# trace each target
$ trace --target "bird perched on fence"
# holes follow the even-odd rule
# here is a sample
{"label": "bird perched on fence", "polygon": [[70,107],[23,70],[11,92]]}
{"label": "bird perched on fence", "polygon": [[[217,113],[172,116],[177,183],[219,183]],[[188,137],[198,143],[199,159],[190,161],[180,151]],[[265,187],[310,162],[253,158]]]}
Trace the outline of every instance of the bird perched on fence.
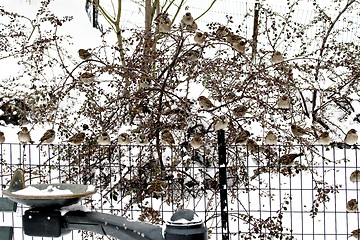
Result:
{"label": "bird perched on fence", "polygon": [[290,100],[288,96],[285,95],[283,96],[278,100],[277,104],[278,108],[283,109],[290,109]]}
{"label": "bird perched on fence", "polygon": [[84,132],[80,132],[76,134],[69,138],[67,141],[68,142],[74,145],[79,145],[84,141],[85,137],[86,136]]}
{"label": "bird perched on fence", "polygon": [[223,116],[218,117],[218,119],[216,119],[214,128],[215,130],[216,131],[221,130],[227,128],[227,127],[229,123],[228,118],[227,120],[226,116],[222,115]]}
{"label": "bird perched on fence", "polygon": [[5,141],[5,136],[3,132],[1,130],[0,133],[0,144],[4,143]]}
{"label": "bird perched on fence", "polygon": [[201,148],[199,147],[203,146],[203,142],[201,136],[199,134],[195,134],[191,141],[190,142],[190,146],[194,148],[194,149]]}
{"label": "bird perched on fence", "polygon": [[184,15],[183,16],[181,20],[181,22],[183,26],[190,25],[192,24],[194,20],[190,12],[188,12]]}
{"label": "bird perched on fence", "polygon": [[358,139],[357,131],[354,129],[350,129],[352,130],[349,130],[345,137],[344,142],[349,145],[352,145],[356,143]]}
{"label": "bird perched on fence", "polygon": [[360,229],[355,229],[357,230],[353,230],[351,236],[352,237],[353,237],[359,240],[360,238]]}
{"label": "bird perched on fence", "polygon": [[200,107],[201,107],[206,110],[208,110],[212,108],[214,108],[214,106],[212,102],[208,98],[204,96],[199,96],[197,100],[198,100]]}
{"label": "bird perched on fence", "polygon": [[92,55],[88,50],[84,49],[79,49],[78,52],[79,56],[82,60],[86,60],[90,58]]}
{"label": "bird perched on fence", "polygon": [[348,201],[346,205],[346,208],[348,212],[357,212],[358,208],[358,203],[356,199],[352,199]]}
{"label": "bird perched on fence", "polygon": [[331,141],[330,135],[329,132],[322,132],[319,137],[318,140],[318,144],[323,145],[328,145]]}
{"label": "bird perched on fence", "polygon": [[175,141],[172,134],[171,133],[168,129],[166,129],[162,131],[161,135],[161,139],[164,144],[171,146],[175,144]]}
{"label": "bird perched on fence", "polygon": [[246,144],[247,150],[255,153],[261,152],[263,150],[254,140],[250,139],[249,138],[246,142]]}
{"label": "bird perched on fence", "polygon": [[108,133],[104,132],[102,132],[98,138],[97,141],[98,145],[110,145],[111,143],[111,139]]}
{"label": "bird perched on fence", "polygon": [[353,182],[359,182],[360,180],[360,171],[358,170],[356,170],[352,172],[350,176],[350,181]]}
{"label": "bird perched on fence", "polygon": [[240,132],[237,136],[234,141],[235,144],[241,144],[239,145],[245,144],[250,136],[250,132],[246,130],[244,130]]}
{"label": "bird perched on fence", "polygon": [[148,144],[149,142],[149,138],[144,134],[139,134],[136,139],[136,141],[137,145],[144,146]]}
{"label": "bird perched on fence", "polygon": [[242,105],[239,106],[234,109],[233,110],[235,116],[238,117],[242,117],[246,114],[247,108],[246,106]]}
{"label": "bird perched on fence", "polygon": [[159,19],[159,31],[162,32],[166,33],[171,31],[171,21],[167,14],[162,14],[162,15]]}
{"label": "bird perched on fence", "polygon": [[33,141],[31,139],[30,133],[27,127],[21,127],[21,131],[18,132],[18,139],[20,143],[24,144],[31,143],[32,145]]}
{"label": "bird perched on fence", "polygon": [[284,61],[284,59],[282,55],[279,51],[275,51],[271,58],[271,62],[274,64],[279,63]]}
{"label": "bird perched on fence", "polygon": [[245,53],[246,49],[246,42],[244,40],[240,40],[238,41],[237,41],[233,43],[232,44],[233,48],[239,52],[241,53]]}
{"label": "bird perched on fence", "polygon": [[54,141],[55,137],[55,135],[56,135],[54,130],[52,129],[48,129],[50,130],[47,130],[41,138],[39,144],[37,146],[38,148],[41,144],[45,143],[46,144],[50,144]]}
{"label": "bird perched on fence", "polygon": [[295,159],[300,156],[301,156],[305,155],[302,153],[298,153],[300,154],[286,154],[282,156],[278,159],[278,163],[281,165],[291,165],[293,164]]}
{"label": "bird perched on fence", "polygon": [[121,145],[129,145],[131,141],[130,136],[129,134],[125,133],[121,133],[118,137],[118,144]]}
{"label": "bird perched on fence", "polygon": [[291,124],[291,131],[295,137],[302,137],[305,133],[306,135],[307,131],[299,126],[294,124]]}
{"label": "bird perched on fence", "polygon": [[265,144],[272,145],[273,145],[277,143],[277,136],[271,131],[269,131],[266,136],[265,139]]}
{"label": "bird perched on fence", "polygon": [[199,43],[204,43],[205,40],[207,36],[206,34],[200,32],[196,32],[196,34],[194,36],[194,40],[195,42],[201,44]]}

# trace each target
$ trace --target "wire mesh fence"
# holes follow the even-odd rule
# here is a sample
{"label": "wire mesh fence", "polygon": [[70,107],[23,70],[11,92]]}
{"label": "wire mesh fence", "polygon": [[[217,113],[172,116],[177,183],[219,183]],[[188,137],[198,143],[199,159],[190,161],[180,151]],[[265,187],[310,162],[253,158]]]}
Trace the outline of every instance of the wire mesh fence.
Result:
{"label": "wire mesh fence", "polygon": [[[196,150],[192,149],[187,146],[120,146],[116,145],[102,146],[45,145],[38,148],[34,145],[2,144],[0,148],[1,152],[1,180],[2,189],[6,189],[14,170],[20,167],[25,170],[26,185],[40,183],[71,183],[90,184],[96,186],[98,192],[80,203],[90,211],[98,211],[156,224],[162,224],[168,220],[174,211],[184,208],[193,210],[204,220],[209,232],[209,239],[223,239],[221,205],[220,191],[224,188],[220,184],[220,168],[226,168],[227,209],[229,232],[229,239],[345,239],[351,235],[352,231],[360,228],[357,204],[359,196],[357,178],[354,174],[359,168],[357,146],[306,146],[302,145],[290,146],[272,146],[226,145],[226,165],[219,165],[218,145],[206,146]],[[27,236],[22,233],[21,217],[27,206],[21,206],[16,213],[3,213],[1,225],[14,225],[14,239],[42,239]],[[108,238],[85,232],[73,232],[61,239],[89,239]],[[290,157],[289,152],[298,154],[293,161]],[[285,155],[289,158],[279,158]]]}

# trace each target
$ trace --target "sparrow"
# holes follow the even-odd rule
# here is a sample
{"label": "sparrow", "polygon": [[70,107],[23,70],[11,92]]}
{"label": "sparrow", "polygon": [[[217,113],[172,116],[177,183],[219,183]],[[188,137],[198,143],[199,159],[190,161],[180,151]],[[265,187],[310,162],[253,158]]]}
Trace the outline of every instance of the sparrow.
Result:
{"label": "sparrow", "polygon": [[185,59],[190,61],[194,61],[198,60],[201,56],[201,52],[197,50],[190,50],[184,54]]}
{"label": "sparrow", "polygon": [[329,144],[331,140],[329,132],[322,132],[319,137],[318,140],[318,144],[323,145],[327,145]]}
{"label": "sparrow", "polygon": [[175,144],[175,141],[172,134],[171,133],[168,129],[164,130],[163,130],[161,134],[161,139],[164,144],[171,146]]}
{"label": "sparrow", "polygon": [[144,146],[148,144],[149,142],[149,141],[148,137],[144,134],[139,134],[136,139],[136,141],[137,145]]}
{"label": "sparrow", "polygon": [[233,44],[234,43],[239,42],[242,38],[239,36],[232,33],[228,33],[230,34],[227,34],[226,39],[228,42]]}
{"label": "sparrow", "polygon": [[32,145],[33,141],[31,139],[30,133],[27,127],[21,127],[21,131],[18,132],[18,139],[21,144],[27,144],[29,141]]}
{"label": "sparrow", "polygon": [[199,147],[203,146],[203,142],[201,136],[197,134],[196,133],[190,142],[190,146],[194,148],[194,149],[201,148]]}
{"label": "sparrow", "polygon": [[200,32],[196,32],[196,34],[194,36],[194,40],[195,42],[201,44],[202,42],[203,44],[207,36],[206,34]]}
{"label": "sparrow", "polygon": [[185,26],[187,27],[185,29],[188,31],[194,32],[195,31],[198,29],[198,26],[194,20],[192,23],[193,24],[189,24]]}
{"label": "sparrow", "polygon": [[241,144],[239,145],[245,144],[250,136],[250,132],[246,130],[244,130],[240,132],[235,139],[234,143],[237,144]]}
{"label": "sparrow", "polygon": [[228,118],[227,120],[226,116],[223,115],[221,116],[216,120],[215,125],[214,127],[215,131],[222,130],[226,128],[227,128],[227,127],[229,123]]}
{"label": "sparrow", "polygon": [[50,129],[46,131],[42,137],[41,137],[40,142],[37,146],[38,148],[41,144],[45,143],[46,144],[50,144],[54,141],[55,137],[55,131],[52,129]]}
{"label": "sparrow", "polygon": [[240,41],[237,41],[233,43],[232,44],[233,48],[239,52],[241,53],[245,53],[246,49],[245,44],[246,46],[246,42],[242,40],[238,40]]}
{"label": "sparrow", "polygon": [[348,201],[346,205],[346,208],[348,212],[357,212],[358,208],[358,201],[357,203],[356,199],[352,199]]}
{"label": "sparrow", "polygon": [[183,16],[181,22],[183,25],[190,25],[192,24],[194,20],[190,12],[188,12],[184,15]]}
{"label": "sparrow", "polygon": [[88,72],[84,72],[86,73],[82,73],[79,78],[81,82],[83,82],[85,84],[89,84],[95,81],[95,74]]}
{"label": "sparrow", "polygon": [[359,182],[360,180],[360,172],[359,170],[355,170],[355,171],[351,173],[350,177],[350,181],[353,182]]}
{"label": "sparrow", "polygon": [[236,117],[242,117],[246,114],[247,108],[246,106],[242,105],[239,106],[234,109],[233,110],[234,113]]}
{"label": "sparrow", "polygon": [[165,15],[164,14],[161,18],[160,16],[159,25],[159,31],[165,33],[170,32],[171,30],[171,21],[169,17]]}
{"label": "sparrow", "polygon": [[69,138],[67,141],[68,142],[74,145],[79,145],[84,141],[85,137],[85,133],[84,132],[80,132],[76,134]]}
{"label": "sparrow", "polygon": [[219,26],[219,27],[216,31],[215,33],[218,38],[221,38],[227,36],[229,33],[228,29],[224,26]]}
{"label": "sparrow", "polygon": [[269,131],[266,136],[265,139],[265,144],[272,145],[273,145],[277,143],[277,136],[271,131]]}
{"label": "sparrow", "polygon": [[357,131],[354,129],[350,129],[352,130],[349,130],[345,137],[344,142],[349,145],[352,145],[356,143],[358,139]]}
{"label": "sparrow", "polygon": [[5,136],[3,132],[1,130],[0,133],[0,144],[4,143],[5,141]]}
{"label": "sparrow", "polygon": [[277,104],[278,108],[283,109],[290,109],[290,100],[288,96],[285,95],[283,96],[278,100]]}
{"label": "sparrow", "polygon": [[353,230],[351,236],[352,237],[353,237],[359,240],[360,238],[360,229],[355,229],[357,230]]}
{"label": "sparrow", "polygon": [[206,110],[208,110],[215,107],[211,101],[206,97],[205,96],[201,96],[196,100],[198,100],[200,107],[201,107]]}
{"label": "sparrow", "polygon": [[298,153],[300,154],[286,154],[282,156],[278,159],[278,163],[282,165],[291,165],[293,164],[295,159],[300,156],[301,156],[305,155],[302,153]]}
{"label": "sparrow", "polygon": [[125,133],[121,133],[118,137],[118,144],[121,145],[129,145],[131,141],[130,138],[129,134]]}
{"label": "sparrow", "polygon": [[139,82],[140,89],[141,88],[147,88],[151,87],[151,80],[149,78],[146,77],[142,78]]}
{"label": "sparrow", "polygon": [[292,124],[291,125],[291,131],[295,137],[300,137],[304,135],[305,133],[306,135],[306,130],[302,128],[299,126]]}
{"label": "sparrow", "polygon": [[256,153],[262,151],[262,150],[259,146],[255,141],[251,139],[247,139],[246,144],[248,151]]}
{"label": "sparrow", "polygon": [[82,60],[86,60],[90,58],[92,55],[88,50],[84,49],[79,49],[78,52],[79,56]]}
{"label": "sparrow", "polygon": [[284,59],[282,55],[279,51],[274,51],[276,52],[272,55],[271,60],[271,62],[274,64],[279,63],[284,61]]}
{"label": "sparrow", "polygon": [[110,145],[111,143],[111,139],[108,133],[104,132],[102,132],[98,138],[97,141],[98,145]]}

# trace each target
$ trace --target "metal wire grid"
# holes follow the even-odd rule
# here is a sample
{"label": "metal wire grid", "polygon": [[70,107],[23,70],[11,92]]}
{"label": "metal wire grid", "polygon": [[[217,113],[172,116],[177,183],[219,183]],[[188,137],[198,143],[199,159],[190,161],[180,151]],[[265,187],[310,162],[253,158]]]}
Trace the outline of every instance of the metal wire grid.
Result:
{"label": "metal wire grid", "polygon": [[[26,171],[27,184],[68,182],[77,183],[90,183],[97,187],[97,194],[81,202],[93,211],[99,211],[125,216],[132,219],[161,224],[168,220],[174,211],[180,208],[192,209],[204,220],[210,233],[210,239],[221,239],[221,225],[217,154],[216,146],[208,146],[198,151],[190,151],[190,155],[182,156],[182,146],[168,147],[161,147],[161,154],[166,168],[161,170],[154,168],[152,156],[158,154],[156,146],[139,147],[135,146],[107,146],[103,147],[89,146],[74,147],[66,145],[45,146],[36,149],[35,145],[1,144],[1,183],[4,190],[8,184],[11,174],[16,168],[21,167]],[[230,239],[342,239],[351,235],[352,231],[359,228],[359,212],[352,213],[346,212],[346,203],[351,199],[359,200],[358,182],[350,182],[349,177],[352,172],[359,168],[357,148],[345,149],[315,146],[276,146],[268,147],[277,156],[290,152],[302,152],[306,154],[298,158],[293,166],[280,166],[275,164],[277,157],[267,159],[263,151],[251,152],[244,146],[227,146],[227,171],[228,209],[230,232]],[[14,225],[14,239],[42,239],[23,235],[21,227],[21,216],[27,208],[21,205],[17,213],[3,213],[1,225]],[[97,239],[102,237],[74,231],[61,239]]]}

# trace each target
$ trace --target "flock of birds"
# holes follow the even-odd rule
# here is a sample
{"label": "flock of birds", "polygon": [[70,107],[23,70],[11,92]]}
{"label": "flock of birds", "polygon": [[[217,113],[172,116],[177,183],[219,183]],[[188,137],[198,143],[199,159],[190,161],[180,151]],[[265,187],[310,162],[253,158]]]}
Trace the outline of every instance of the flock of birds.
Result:
{"label": "flock of birds", "polygon": [[[225,37],[228,42],[231,43],[233,48],[241,53],[245,53],[246,47],[246,40],[243,38],[230,32],[226,27],[220,26],[216,31],[216,36],[220,38]],[[250,132],[246,130],[242,130],[234,140],[234,144],[246,145],[248,150],[254,152],[262,149],[254,140],[250,139]],[[181,27],[190,32],[194,32],[199,29],[190,12],[188,12],[181,18]],[[159,32],[166,33],[171,32],[171,21],[167,14],[160,14],[157,18]],[[278,159],[278,163],[282,165],[292,165],[297,157],[304,155],[303,153],[284,154]],[[18,139],[21,144],[34,143],[31,138],[30,133],[27,127],[21,127],[21,131],[18,132]],[[42,144],[52,144],[55,139],[56,132],[52,129],[48,129],[40,139],[38,147]],[[171,132],[167,128],[161,132],[161,139],[164,144],[171,146],[175,145],[175,141]],[[216,106],[206,96],[200,96],[197,100],[201,108],[205,110],[210,110]],[[349,130],[344,139],[344,144],[352,145],[356,143],[358,139],[357,131],[354,129]],[[86,136],[85,132],[79,132],[66,140],[69,144],[79,145],[83,142]],[[214,126],[215,131],[227,128],[229,122],[225,116],[221,116],[216,119]],[[279,98],[277,105],[279,109],[290,109],[291,105],[291,101],[289,97],[285,95]],[[189,143],[194,149],[198,149],[204,145],[201,134],[195,134]],[[301,137],[307,134],[307,131],[298,125],[292,124],[290,130],[295,137]],[[111,139],[108,133],[102,132],[97,139],[98,145],[111,145]],[[89,84],[95,81],[95,74],[88,72],[80,74],[80,79],[84,84]],[[121,133],[117,139],[118,145],[128,145],[132,142],[129,133]],[[327,145],[332,141],[329,132],[322,132],[317,140],[320,145]],[[277,137],[273,131],[269,131],[264,139],[266,145],[273,145],[277,144]],[[136,140],[136,145],[143,146],[149,144],[150,140],[146,134],[142,133],[137,135]],[[358,203],[356,199],[352,199],[347,202],[346,206],[347,212],[358,212]],[[194,36],[194,41],[199,44],[204,43],[209,34],[198,31]],[[275,51],[270,59],[273,64],[284,62],[283,56],[279,51]],[[248,108],[242,105],[232,109],[236,117],[243,117]],[[81,49],[77,52],[82,60],[89,60],[92,55],[87,49]],[[350,178],[350,182],[360,182],[360,171],[357,170],[351,173]],[[187,52],[187,57],[192,60],[197,59],[201,54],[195,50]],[[351,236],[360,239],[360,228],[353,231]],[[4,132],[0,132],[0,144],[5,142]]]}

